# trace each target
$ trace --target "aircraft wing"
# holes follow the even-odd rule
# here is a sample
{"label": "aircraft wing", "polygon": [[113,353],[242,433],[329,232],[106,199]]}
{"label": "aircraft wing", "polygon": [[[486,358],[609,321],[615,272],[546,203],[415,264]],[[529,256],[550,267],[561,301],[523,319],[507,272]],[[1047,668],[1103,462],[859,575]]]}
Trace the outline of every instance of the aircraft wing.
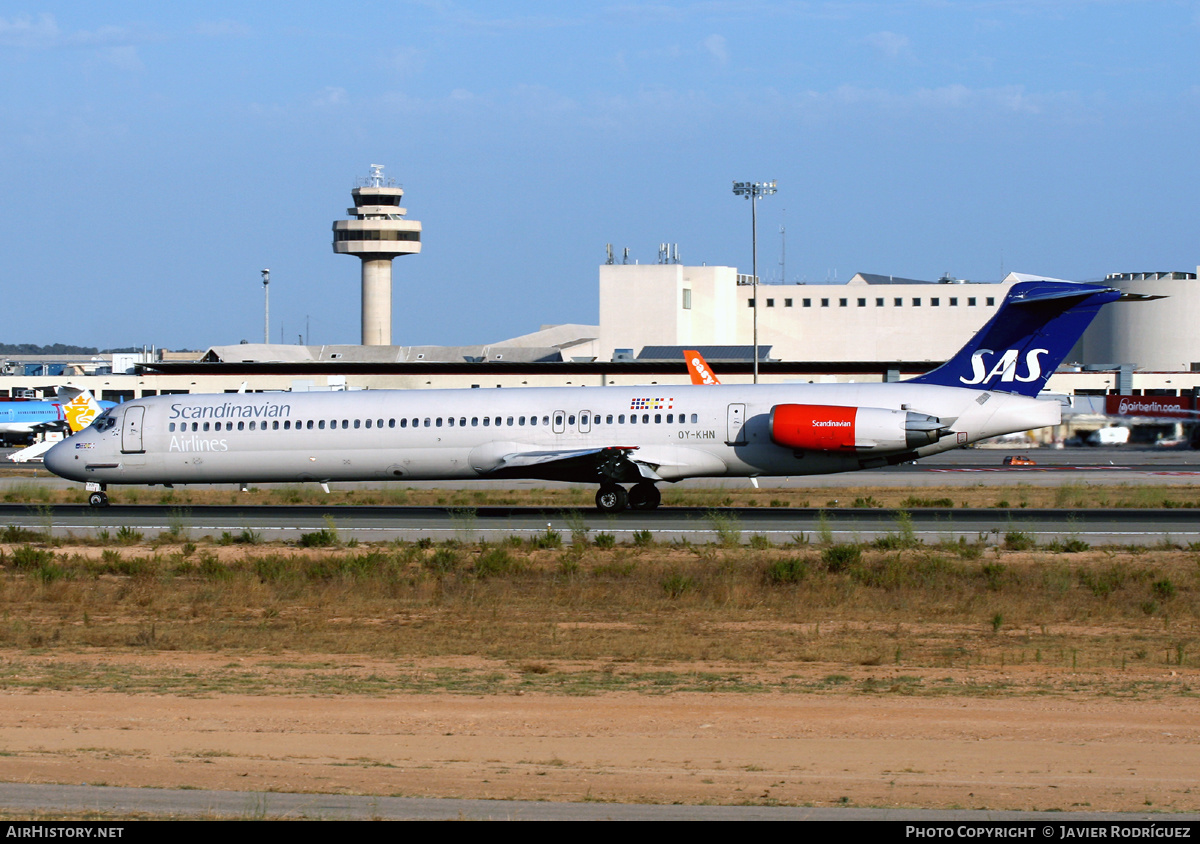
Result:
{"label": "aircraft wing", "polygon": [[485,476],[532,478],[581,482],[612,481],[626,483],[667,480],[674,481],[695,475],[718,476],[726,474],[727,466],[718,458],[702,450],[676,445],[662,445],[641,447],[623,446],[554,450],[521,450],[518,443],[503,443],[499,449],[486,456],[482,449],[472,453],[472,465]]}
{"label": "aircraft wing", "polygon": [[621,446],[608,446],[595,448],[560,450],[526,451],[504,455],[492,473],[550,473],[557,477],[565,476],[594,478],[599,475],[619,480],[631,477],[641,477],[641,473],[628,457],[637,447]]}
{"label": "aircraft wing", "polygon": [[497,455],[486,462],[492,464],[486,468],[475,458],[471,463],[485,475],[497,477],[521,477],[584,482],[605,479],[620,481],[635,481],[645,477],[657,477],[649,467],[631,460],[630,455],[638,447],[628,446],[606,446],[593,448],[550,450],[519,450]]}

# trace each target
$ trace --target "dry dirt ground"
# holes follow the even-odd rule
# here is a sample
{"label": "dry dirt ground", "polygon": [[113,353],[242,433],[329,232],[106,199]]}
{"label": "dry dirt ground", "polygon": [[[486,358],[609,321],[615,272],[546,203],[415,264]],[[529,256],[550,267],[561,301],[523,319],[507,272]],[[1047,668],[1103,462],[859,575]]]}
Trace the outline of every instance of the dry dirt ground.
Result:
{"label": "dry dirt ground", "polygon": [[[580,696],[539,693],[325,695],[216,693],[207,695],[125,694],[97,691],[7,690],[0,697],[0,778],[4,781],[426,796],[653,802],[839,805],[1059,810],[1196,812],[1200,807],[1200,697],[1169,690],[1195,681],[1195,671],[1163,669],[1121,673],[1121,680],[1147,680],[1168,691],[1150,699],[1089,692],[995,696],[962,693],[923,697],[831,691],[817,694],[676,692],[659,696],[625,690]],[[176,654],[68,657],[102,670],[106,661],[136,660],[141,667],[202,673],[229,669],[229,656]],[[1023,672],[1048,673],[1046,668],[1019,667],[1005,671],[927,670],[928,682],[986,686],[1002,679],[1024,686]],[[854,682],[869,674],[885,689],[890,675],[913,674],[913,669],[855,668]],[[281,657],[234,659],[240,671],[276,671]],[[786,671],[815,679],[845,667],[799,663]],[[357,669],[371,671],[372,659],[354,658]],[[487,668],[474,660],[453,662],[453,667]],[[1057,675],[1070,688],[1070,671]],[[24,657],[0,652],[0,661]],[[373,666],[395,671],[395,662]]]}

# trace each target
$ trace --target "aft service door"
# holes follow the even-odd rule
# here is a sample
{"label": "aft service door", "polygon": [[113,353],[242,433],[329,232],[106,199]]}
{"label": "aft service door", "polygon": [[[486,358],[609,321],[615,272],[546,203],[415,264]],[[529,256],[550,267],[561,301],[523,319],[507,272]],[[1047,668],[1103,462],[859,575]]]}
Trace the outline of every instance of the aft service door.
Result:
{"label": "aft service door", "polygon": [[732,444],[743,444],[746,442],[744,429],[745,415],[745,404],[728,404],[727,423],[727,443]]}
{"label": "aft service door", "polygon": [[142,434],[145,407],[140,406],[128,407],[123,416],[122,439],[122,453],[144,453]]}

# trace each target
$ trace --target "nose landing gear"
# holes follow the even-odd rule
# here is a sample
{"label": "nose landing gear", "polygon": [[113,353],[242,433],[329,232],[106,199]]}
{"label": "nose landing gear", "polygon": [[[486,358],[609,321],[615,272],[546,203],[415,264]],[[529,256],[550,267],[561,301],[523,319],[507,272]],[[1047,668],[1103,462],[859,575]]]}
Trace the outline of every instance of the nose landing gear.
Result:
{"label": "nose landing gear", "polygon": [[87,486],[89,493],[88,502],[93,507],[105,507],[109,505],[109,500],[104,485],[89,483]]}

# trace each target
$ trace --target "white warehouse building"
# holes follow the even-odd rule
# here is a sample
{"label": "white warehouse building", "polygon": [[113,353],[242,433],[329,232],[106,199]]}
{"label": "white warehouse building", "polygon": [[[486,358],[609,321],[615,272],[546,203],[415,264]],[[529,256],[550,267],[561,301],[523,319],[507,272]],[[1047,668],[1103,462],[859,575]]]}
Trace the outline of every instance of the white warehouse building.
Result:
{"label": "white warehouse building", "polygon": [[[794,361],[940,361],[951,357],[995,312],[1013,284],[1040,277],[1012,272],[999,283],[975,283],[949,278],[932,281],[859,273],[843,284],[758,284],[758,335],[760,350],[769,346],[771,359]],[[637,352],[646,346],[747,346],[753,344],[754,288],[751,278],[725,266],[687,266],[672,263],[648,265],[606,264],[600,268],[599,355],[607,361],[619,350]],[[1133,363],[1138,369],[1184,371],[1200,366],[1200,340],[1194,328],[1200,323],[1200,290],[1195,272],[1112,273],[1106,283],[1130,292],[1163,295],[1168,299],[1105,308],[1076,350],[1075,362],[1087,364]]]}

